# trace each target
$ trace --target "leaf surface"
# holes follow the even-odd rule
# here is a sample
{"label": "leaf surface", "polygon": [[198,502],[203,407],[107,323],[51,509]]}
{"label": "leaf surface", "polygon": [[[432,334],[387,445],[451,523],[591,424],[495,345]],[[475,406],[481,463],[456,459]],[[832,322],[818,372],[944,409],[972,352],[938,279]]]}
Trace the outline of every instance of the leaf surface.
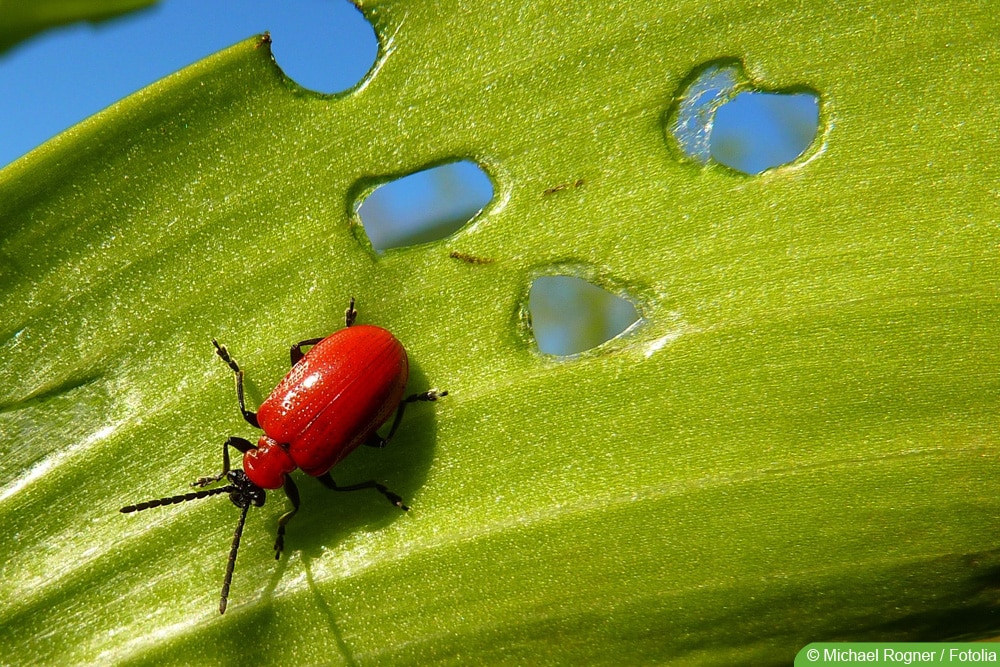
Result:
{"label": "leaf surface", "polygon": [[121,14],[155,4],[155,0],[0,0],[0,53],[6,51],[16,44],[43,30],[62,25],[84,20],[94,22],[110,19]]}
{"label": "leaf surface", "polygon": [[[998,59],[992,11],[978,3],[887,2],[874,7],[823,3],[511,3],[438,1],[363,3],[383,46],[376,67],[358,89],[330,98],[303,91],[283,76],[259,37],[236,45],[120,102],[0,172],[0,551],[0,646],[26,664],[261,664],[787,663],[807,641],[982,636],[1000,629],[997,611],[998,341],[997,106],[991,103]],[[352,294],[364,321],[388,327],[406,344],[413,368],[411,391],[437,386],[451,393],[437,405],[413,405],[389,449],[359,451],[333,472],[340,483],[378,478],[404,497],[413,510],[404,515],[374,494],[332,494],[302,478],[303,509],[289,526],[287,558],[273,562],[273,530],[286,505],[279,492],[249,518],[226,616],[216,614],[218,590],[237,511],[220,498],[123,517],[120,506],[185,491],[188,482],[217,470],[225,436],[254,437],[236,410],[231,374],[212,354],[212,336],[225,343],[247,372],[249,401],[256,405],[286,372],[288,344],[338,329]],[[798,163],[751,177],[686,161],[663,131],[675,96],[698,66],[737,58],[760,89],[810,88],[821,98],[820,139]],[[358,199],[380,181],[458,158],[478,161],[494,180],[495,202],[448,240],[374,254],[353,214]],[[548,274],[579,275],[636,303],[642,321],[622,336],[575,358],[547,358],[534,350],[526,308],[531,279]],[[454,252],[490,260],[472,264],[449,256]]]}

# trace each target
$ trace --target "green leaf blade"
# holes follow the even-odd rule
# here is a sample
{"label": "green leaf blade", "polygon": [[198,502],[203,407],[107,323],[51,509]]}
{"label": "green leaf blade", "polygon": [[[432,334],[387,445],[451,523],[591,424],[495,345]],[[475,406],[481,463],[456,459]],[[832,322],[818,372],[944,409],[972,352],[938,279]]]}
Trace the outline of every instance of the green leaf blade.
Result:
{"label": "green leaf blade", "polygon": [[[934,639],[995,633],[997,427],[996,164],[981,160],[995,110],[970,103],[986,89],[990,17],[970,4],[966,23],[928,21],[900,3],[865,17],[844,8],[726,5],[730,23],[700,6],[593,5],[575,10],[378,2],[367,9],[386,49],[369,80],[352,93],[328,98],[306,93],[282,78],[259,39],[242,43],[130,98],[0,172],[3,339],[0,428],[18,448],[0,460],[0,548],[10,555],[0,579],[0,642],[33,662],[239,663],[251,643],[261,663],[676,662],[787,662],[805,642],[830,639]],[[119,506],[181,491],[194,478],[217,470],[224,436],[252,436],[236,412],[229,371],[212,356],[211,337],[224,341],[247,370],[251,403],[260,402],[285,371],[288,343],[337,328],[349,295],[358,296],[361,319],[393,329],[410,351],[414,389],[448,388],[448,399],[408,410],[404,431],[387,451],[359,451],[334,472],[344,482],[378,477],[414,507],[406,515],[370,497],[335,498],[303,479],[303,510],[289,528],[288,557],[275,565],[270,553],[281,494],[249,518],[227,615],[214,613],[235,511],[220,499],[122,517]],[[750,178],[682,162],[664,138],[664,116],[687,74],[707,61],[742,58],[752,81],[775,88],[806,84],[821,94],[821,140],[801,163]],[[459,157],[478,160],[493,178],[497,202],[449,240],[374,255],[352,217],[356,197],[374,180]],[[552,360],[533,351],[525,310],[531,278],[552,272],[579,275],[636,303],[643,320],[626,334],[578,357]],[[915,43],[938,49],[917,68],[902,57]],[[494,260],[477,266],[449,258],[451,250]],[[582,178],[584,185],[547,197],[545,189]],[[487,10],[503,30],[481,30]]]}

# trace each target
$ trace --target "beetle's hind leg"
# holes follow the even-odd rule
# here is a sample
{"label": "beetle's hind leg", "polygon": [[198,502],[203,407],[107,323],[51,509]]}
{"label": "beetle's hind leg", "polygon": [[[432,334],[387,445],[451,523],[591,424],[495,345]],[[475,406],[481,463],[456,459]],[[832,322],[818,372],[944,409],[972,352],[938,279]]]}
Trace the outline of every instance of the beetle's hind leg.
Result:
{"label": "beetle's hind leg", "polygon": [[402,400],[398,407],[388,433],[383,439],[377,432],[372,434],[364,443],[367,446],[377,448],[384,448],[394,436],[401,422],[406,404],[417,402],[433,402],[440,398],[448,395],[448,391],[440,391],[432,389],[421,393],[410,395]]}
{"label": "beetle's hind leg", "polygon": [[359,312],[355,308],[355,298],[351,296],[350,300],[349,305],[345,312],[345,326],[349,327],[353,325]]}
{"label": "beetle's hind leg", "polygon": [[374,489],[388,499],[390,503],[398,507],[404,511],[408,511],[409,507],[402,503],[402,498],[377,481],[371,480],[347,486],[338,486],[331,476],[328,472],[316,478],[326,487],[332,491],[344,492],[368,489]]}
{"label": "beetle's hind leg", "polygon": [[290,361],[293,368],[305,355],[301,348],[303,347],[312,346],[324,340],[323,338],[313,338],[293,344],[290,349]]}
{"label": "beetle's hind leg", "polygon": [[[296,343],[291,346],[290,353],[290,361],[292,366],[295,366],[305,355],[301,348],[315,345],[325,339],[323,338],[313,338]],[[349,305],[345,312],[345,326],[349,327],[353,325],[358,314],[355,308],[355,299],[351,297]]]}
{"label": "beetle's hind leg", "polygon": [[243,380],[244,380],[244,374],[236,361],[230,355],[225,345],[220,345],[213,337],[212,342],[216,349],[216,353],[233,371],[235,375],[237,396],[240,410],[245,420],[250,424],[256,428],[260,428],[257,418],[256,413],[248,410],[245,403]]}

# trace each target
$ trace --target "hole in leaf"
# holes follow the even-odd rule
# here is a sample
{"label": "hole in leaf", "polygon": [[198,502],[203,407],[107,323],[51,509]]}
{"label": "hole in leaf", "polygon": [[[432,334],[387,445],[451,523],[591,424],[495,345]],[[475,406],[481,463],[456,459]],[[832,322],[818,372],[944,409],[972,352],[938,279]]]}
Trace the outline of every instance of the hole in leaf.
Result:
{"label": "hole in leaf", "polygon": [[811,145],[818,131],[819,107],[817,96],[809,93],[784,94],[750,93],[739,93],[734,99],[718,108],[711,134],[711,155],[714,160],[744,173],[754,174],[794,161]]}
{"label": "hole in leaf", "polygon": [[467,223],[493,199],[493,184],[483,170],[470,160],[445,164],[414,173],[382,185],[365,198],[357,209],[365,231],[375,251],[382,252],[390,248],[428,242],[449,236]]}
{"label": "hole in leaf", "polygon": [[748,174],[755,174],[794,161],[813,143],[818,132],[819,116],[819,102],[816,94],[809,92],[787,93],[769,93],[753,90],[741,64],[732,61],[705,66],[687,80],[670,115],[669,132],[686,156],[703,165],[713,161]]}
{"label": "hole in leaf", "polygon": [[717,109],[734,96],[738,86],[746,80],[741,67],[735,64],[708,65],[688,80],[678,98],[670,127],[670,132],[685,154],[702,165],[707,165],[711,158],[711,132]]}
{"label": "hole in leaf", "polygon": [[619,335],[639,319],[638,311],[630,302],[577,277],[561,275],[557,276],[541,276],[533,281],[529,294],[529,305],[532,327],[539,349],[542,353],[562,356],[576,354],[597,346]]}
{"label": "hole in leaf", "polygon": [[356,86],[373,66],[378,52],[378,41],[371,24],[355,6],[345,0],[313,0],[296,2],[294,11],[270,11],[266,13],[267,22],[266,26],[273,36],[272,51],[276,61],[287,76],[304,88],[326,94],[341,92]]}

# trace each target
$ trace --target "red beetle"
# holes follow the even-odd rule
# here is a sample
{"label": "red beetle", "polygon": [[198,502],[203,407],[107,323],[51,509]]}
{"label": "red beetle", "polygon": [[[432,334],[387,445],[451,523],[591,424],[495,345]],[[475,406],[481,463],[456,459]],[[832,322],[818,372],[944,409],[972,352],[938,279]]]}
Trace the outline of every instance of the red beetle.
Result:
{"label": "red beetle", "polygon": [[[408,357],[401,343],[386,329],[369,325],[353,325],[357,314],[353,297],[346,312],[346,327],[325,338],[305,340],[290,347],[291,369],[254,414],[245,407],[242,370],[225,347],[212,340],[217,355],[235,372],[237,397],[240,411],[247,422],[263,431],[256,445],[240,437],[229,437],[223,445],[223,470],[220,474],[198,478],[191,486],[204,487],[227,477],[229,485],[125,506],[119,511],[127,513],[226,493],[241,512],[232,543],[220,599],[220,614],[225,612],[235,562],[249,506],[263,506],[267,489],[283,488],[293,508],[279,518],[274,558],[278,559],[283,549],[285,527],[301,506],[297,487],[288,473],[300,468],[333,491],[375,489],[403,511],[409,509],[398,495],[374,480],[339,487],[331,477],[329,470],[361,444],[381,448],[393,437],[400,423],[406,403],[436,400],[448,392],[432,390],[402,398],[408,378]],[[229,446],[243,453],[243,470],[230,470]],[[383,439],[376,431],[396,412],[388,434]],[[305,354],[301,348],[312,346]]]}

